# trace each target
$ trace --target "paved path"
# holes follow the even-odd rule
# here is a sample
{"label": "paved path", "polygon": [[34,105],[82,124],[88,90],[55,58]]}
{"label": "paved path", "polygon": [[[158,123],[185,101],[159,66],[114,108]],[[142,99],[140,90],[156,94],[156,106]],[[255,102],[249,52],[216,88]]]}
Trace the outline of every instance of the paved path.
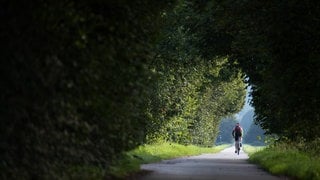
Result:
{"label": "paved path", "polygon": [[230,147],[216,154],[205,154],[201,155],[175,159],[170,160],[166,160],[159,163],[149,164],[143,164],[140,169],[151,172],[139,178],[141,180],[150,180],[157,179],[161,180],[176,179],[186,179],[190,180],[192,179],[196,180],[200,179],[202,180],[206,179],[215,180],[233,180],[237,179],[242,180],[270,180],[285,179],[287,178],[273,176],[262,170],[257,167],[256,165],[250,164],[247,161],[248,157],[246,153],[242,152],[238,155],[234,153],[234,148]]}

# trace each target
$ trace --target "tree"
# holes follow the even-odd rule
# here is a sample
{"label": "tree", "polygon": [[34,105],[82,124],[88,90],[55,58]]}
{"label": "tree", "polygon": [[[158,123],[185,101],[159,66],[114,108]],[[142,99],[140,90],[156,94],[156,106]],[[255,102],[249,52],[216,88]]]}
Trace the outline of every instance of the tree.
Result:
{"label": "tree", "polygon": [[131,149],[144,142],[146,129],[149,118],[147,114],[148,100],[152,95],[152,87],[154,87],[154,75],[147,65],[153,56],[152,46],[160,24],[160,12],[169,7],[172,1],[155,2],[151,1],[65,1],[35,1],[26,3],[19,1],[1,1],[0,8],[2,24],[0,26],[1,52],[0,109],[1,166],[1,178],[6,179],[39,179],[68,177],[78,173],[86,174],[86,169],[94,168],[101,173],[107,172],[113,160],[124,151]]}
{"label": "tree", "polygon": [[265,131],[258,125],[253,123],[248,130],[248,131],[244,137],[243,140],[244,143],[258,146],[262,146],[265,145],[265,134],[264,136]]}
{"label": "tree", "polygon": [[158,98],[154,98],[151,104],[156,105],[154,108],[160,110],[157,115],[153,114],[153,118],[148,136],[152,142],[161,139],[186,144],[194,144],[204,146],[212,146],[216,138],[218,128],[221,118],[240,110],[244,103],[245,88],[240,71],[235,71],[229,65],[226,57],[205,58],[202,49],[199,48],[198,44],[202,39],[198,38],[203,36],[202,31],[195,31],[194,27],[207,18],[206,13],[201,13],[197,11],[197,4],[190,1],[180,1],[173,10],[163,13],[165,25],[156,48],[158,53],[151,66],[159,76],[158,87],[156,91]]}
{"label": "tree", "polygon": [[285,136],[293,140],[299,137],[301,137],[311,141],[320,135],[317,130],[320,125],[319,111],[315,108],[319,106],[319,92],[319,77],[317,72],[319,69],[319,20],[319,3],[312,1],[271,2],[257,1],[238,1],[235,3],[223,0],[217,2],[214,6],[217,10],[213,17],[224,30],[226,34],[233,38],[228,48],[223,48],[225,53],[230,55],[230,59],[236,61],[248,77],[248,81],[253,87],[253,102],[257,116],[256,120],[269,133],[275,133],[282,136]]}

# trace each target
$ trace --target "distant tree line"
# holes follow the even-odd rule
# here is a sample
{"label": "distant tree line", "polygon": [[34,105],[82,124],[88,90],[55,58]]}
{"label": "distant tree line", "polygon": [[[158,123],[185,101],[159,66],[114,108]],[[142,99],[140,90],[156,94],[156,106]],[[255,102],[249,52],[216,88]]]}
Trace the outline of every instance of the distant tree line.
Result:
{"label": "distant tree line", "polygon": [[223,118],[222,120],[219,127],[219,132],[217,136],[216,143],[217,145],[224,144],[231,144],[235,141],[234,140],[232,137],[232,132],[235,125],[238,121],[236,121],[234,117]]}
{"label": "distant tree line", "polygon": [[241,125],[244,129],[244,132],[243,141],[245,144],[258,145],[265,145],[267,140],[266,138],[265,131],[259,126],[261,125],[256,124],[254,121],[255,114],[254,109],[251,109],[245,113],[241,119]]}
{"label": "distant tree line", "polygon": [[258,146],[266,145],[268,139],[266,138],[265,131],[258,125],[254,123],[254,110],[252,109],[248,111],[247,111],[240,120],[236,120],[236,118],[232,116],[227,117],[222,119],[222,120],[219,127],[219,132],[216,138],[216,140],[215,144],[219,145],[220,144],[230,144],[234,143],[234,138],[233,140],[232,133],[233,129],[235,126],[236,122],[240,122],[240,124],[243,129],[243,136],[242,141],[244,144],[248,144]]}

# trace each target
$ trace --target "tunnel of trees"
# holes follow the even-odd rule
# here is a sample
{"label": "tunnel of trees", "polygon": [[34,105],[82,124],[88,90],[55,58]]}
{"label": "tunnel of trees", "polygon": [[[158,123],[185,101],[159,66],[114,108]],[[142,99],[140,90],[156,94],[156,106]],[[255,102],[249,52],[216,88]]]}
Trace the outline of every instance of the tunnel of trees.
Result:
{"label": "tunnel of trees", "polygon": [[0,93],[0,160],[1,178],[60,178],[70,171],[70,167],[100,167],[108,172],[109,164],[123,152],[134,148],[144,143],[166,141],[203,146],[212,146],[216,138],[221,119],[239,111],[244,103],[246,83],[252,86],[252,104],[255,109],[256,121],[268,133],[291,139],[301,138],[308,142],[316,141],[320,135],[320,80],[319,42],[320,32],[320,2],[312,1],[264,1],[242,0],[237,1],[219,0],[163,0],[159,1],[143,0],[129,0],[91,1],[87,0],[31,1],[3,0],[0,4],[1,76]]}

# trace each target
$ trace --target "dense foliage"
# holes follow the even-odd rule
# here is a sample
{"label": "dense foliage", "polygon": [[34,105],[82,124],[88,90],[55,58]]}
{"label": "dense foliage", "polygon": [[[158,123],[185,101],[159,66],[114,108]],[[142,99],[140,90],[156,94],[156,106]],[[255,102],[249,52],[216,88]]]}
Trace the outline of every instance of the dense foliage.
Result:
{"label": "dense foliage", "polygon": [[122,151],[131,149],[144,142],[146,125],[149,119],[146,113],[148,103],[147,98],[153,95],[150,89],[154,86],[153,73],[145,64],[153,58],[151,47],[159,26],[160,11],[170,6],[170,1],[71,1],[67,0],[57,1],[13,1],[1,1],[0,12],[1,23],[0,28],[1,49],[0,74],[0,104],[1,108],[0,135],[1,142],[0,147],[0,162],[1,179],[12,179],[57,178],[71,174],[70,168],[76,170],[79,166],[79,173],[83,173],[82,167],[95,167],[108,171],[109,163]]}
{"label": "dense foliage", "polygon": [[156,116],[150,128],[149,138],[149,142],[164,140],[185,144],[192,144],[204,146],[212,146],[216,138],[221,119],[226,116],[239,111],[244,104],[245,90],[245,85],[243,81],[243,74],[239,71],[233,71],[229,65],[227,57],[219,56],[209,58],[205,58],[197,43],[202,35],[203,31],[195,31],[194,27],[207,18],[207,12],[198,12],[196,4],[188,1],[180,1],[172,11],[162,13],[166,24],[161,34],[161,38],[157,44],[156,49],[157,55],[151,66],[160,76],[158,81],[157,94],[157,102],[153,103],[157,105],[156,109],[160,110],[160,116]]}
{"label": "dense foliage", "polygon": [[208,146],[213,144],[220,118],[225,115],[238,111],[243,104],[244,88],[241,71],[232,71],[228,65],[228,59],[224,56],[206,57],[197,42],[204,32],[189,28],[205,21],[207,14],[199,14],[197,4],[179,0],[177,4],[172,1],[147,1],[143,0],[131,1],[74,1],[70,0],[20,2],[22,1],[0,1],[0,38],[1,42],[0,81],[0,129],[0,160],[1,179],[52,179],[100,176],[108,176],[110,164],[121,152],[134,148],[146,141],[153,142],[162,139],[181,143]]}
{"label": "dense foliage", "polygon": [[[270,62],[262,78],[262,85],[258,82],[253,94],[254,96],[254,104],[258,112],[258,121],[261,122],[262,126],[274,133],[287,136],[294,140],[300,136],[309,140],[312,140],[320,136],[320,132],[317,130],[320,126],[320,118],[318,109],[320,96],[319,92],[320,87],[318,82],[320,78],[318,74],[320,68],[319,43],[319,28],[320,22],[316,20],[320,18],[319,9],[319,2],[306,1],[308,2],[293,1],[293,2],[281,4],[273,3],[266,9],[275,12],[265,17],[269,21],[265,23],[267,30],[263,34],[267,40]],[[280,19],[280,22],[267,23],[272,19]],[[285,13],[281,12],[283,8]]]}
{"label": "dense foliage", "polygon": [[293,140],[297,138],[313,142],[318,142],[320,123],[319,99],[320,83],[319,71],[320,3],[315,1],[264,1],[242,0],[237,1],[219,0],[169,0],[159,1],[143,0],[79,1],[65,0],[48,2],[37,0],[30,2],[3,0],[0,5],[0,38],[1,42],[0,81],[0,140],[1,178],[58,178],[68,176],[73,171],[86,172],[82,169],[99,169],[100,173],[108,172],[110,164],[121,152],[132,149],[145,142],[167,141],[205,146],[211,146],[215,141],[221,118],[240,110],[244,102],[245,91],[242,74],[248,76],[247,80],[252,87],[253,104],[257,116],[256,120],[269,133],[275,133]]}
{"label": "dense foliage", "polygon": [[238,62],[237,66],[241,68],[248,77],[248,81],[252,87],[253,104],[257,117],[256,119],[268,133],[275,133],[281,136],[286,136],[292,140],[301,137],[311,141],[320,136],[319,102],[320,96],[319,71],[320,67],[319,54],[320,26],[319,21],[320,13],[320,5],[318,1],[300,1],[296,0],[288,1],[264,1],[242,0],[238,1],[218,0],[216,1],[201,1],[209,6],[213,9],[211,15],[211,22],[206,23],[205,30],[210,38],[214,34],[218,33],[225,44],[216,48],[216,44],[207,37],[205,47],[211,47],[217,51],[211,55],[222,54],[228,54],[231,61]]}

